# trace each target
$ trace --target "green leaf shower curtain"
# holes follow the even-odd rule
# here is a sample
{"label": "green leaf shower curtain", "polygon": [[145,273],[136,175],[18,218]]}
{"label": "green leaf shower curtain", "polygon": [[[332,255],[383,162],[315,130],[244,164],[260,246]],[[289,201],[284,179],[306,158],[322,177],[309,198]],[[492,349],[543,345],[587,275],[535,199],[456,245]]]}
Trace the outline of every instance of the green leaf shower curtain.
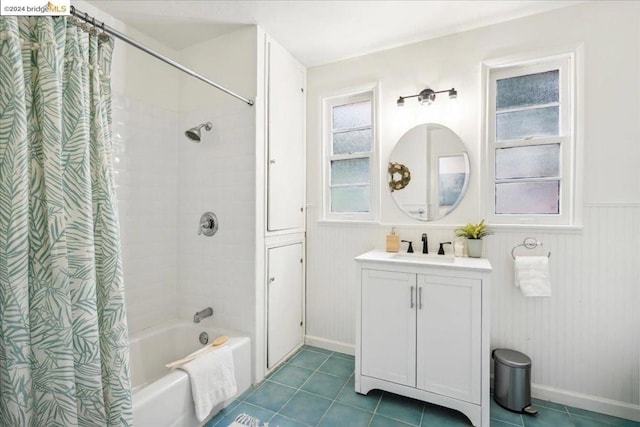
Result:
{"label": "green leaf shower curtain", "polygon": [[109,79],[113,41],[108,37],[87,33],[63,17],[0,17],[0,425],[9,427],[94,426],[124,426],[132,424],[128,342],[124,303],[118,222],[111,159],[111,96]]}

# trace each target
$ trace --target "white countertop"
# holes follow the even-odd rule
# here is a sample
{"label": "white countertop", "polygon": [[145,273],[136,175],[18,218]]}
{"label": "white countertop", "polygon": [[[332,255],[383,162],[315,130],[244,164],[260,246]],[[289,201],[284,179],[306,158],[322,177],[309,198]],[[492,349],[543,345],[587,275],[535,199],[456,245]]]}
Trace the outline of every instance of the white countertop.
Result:
{"label": "white countertop", "polygon": [[413,266],[416,267],[423,266],[427,267],[430,266],[444,268],[473,270],[490,272],[492,268],[490,263],[487,259],[481,258],[455,257],[448,255],[424,255],[417,253],[409,254],[388,252],[380,250],[373,250],[356,257],[354,261],[361,262],[378,262],[399,265]]}

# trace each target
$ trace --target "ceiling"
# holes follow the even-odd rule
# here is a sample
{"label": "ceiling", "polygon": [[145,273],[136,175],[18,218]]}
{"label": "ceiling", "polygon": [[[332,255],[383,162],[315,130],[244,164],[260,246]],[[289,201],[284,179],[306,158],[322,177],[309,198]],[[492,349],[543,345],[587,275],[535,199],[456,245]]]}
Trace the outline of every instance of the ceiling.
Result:
{"label": "ceiling", "polygon": [[324,0],[180,1],[117,1],[89,0],[90,3],[116,18],[170,47],[178,50],[247,25],[258,24],[307,67],[315,66],[419,41],[438,37],[567,6],[578,3],[578,1],[527,1],[523,0],[507,1],[458,1],[350,0]]}

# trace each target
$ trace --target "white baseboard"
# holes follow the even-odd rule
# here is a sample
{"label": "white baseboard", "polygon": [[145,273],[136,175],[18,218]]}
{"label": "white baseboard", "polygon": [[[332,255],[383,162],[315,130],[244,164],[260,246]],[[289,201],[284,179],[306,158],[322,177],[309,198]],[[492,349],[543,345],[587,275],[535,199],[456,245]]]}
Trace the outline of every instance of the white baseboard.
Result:
{"label": "white baseboard", "polygon": [[[531,393],[533,398],[549,401],[573,407],[640,422],[640,405],[638,405],[570,391],[536,384],[531,384]],[[327,350],[334,351],[351,355],[355,355],[355,345],[327,339],[308,335],[305,335],[305,344]],[[491,376],[491,388],[493,388],[493,373]]]}
{"label": "white baseboard", "polygon": [[[636,405],[595,396],[565,390],[541,385],[532,383],[531,388],[531,392],[532,398],[548,401],[586,410],[640,422],[640,405]],[[492,373],[490,379],[491,388],[493,391],[494,377]]]}
{"label": "white baseboard", "polygon": [[636,405],[628,403],[608,399],[596,396],[583,394],[541,385],[536,384],[532,384],[531,389],[532,397],[542,400],[547,400],[565,405],[627,419],[635,421],[640,421],[640,405]]}
{"label": "white baseboard", "polygon": [[306,335],[304,341],[306,345],[308,345],[328,350],[342,353],[350,355],[355,356],[355,345],[327,339]]}

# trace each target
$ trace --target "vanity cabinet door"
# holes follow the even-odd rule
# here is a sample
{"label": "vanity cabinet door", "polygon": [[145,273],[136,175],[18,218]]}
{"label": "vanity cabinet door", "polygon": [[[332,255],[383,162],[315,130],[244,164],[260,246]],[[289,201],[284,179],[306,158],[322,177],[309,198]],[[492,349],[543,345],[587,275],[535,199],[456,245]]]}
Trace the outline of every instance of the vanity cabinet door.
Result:
{"label": "vanity cabinet door", "polygon": [[418,294],[417,327],[417,388],[477,404],[481,403],[481,280],[475,279],[444,277],[418,274],[417,278]]}
{"label": "vanity cabinet door", "polygon": [[416,274],[362,269],[362,280],[361,313],[362,317],[361,338],[361,375],[377,378],[408,386],[415,387],[416,323]]}

